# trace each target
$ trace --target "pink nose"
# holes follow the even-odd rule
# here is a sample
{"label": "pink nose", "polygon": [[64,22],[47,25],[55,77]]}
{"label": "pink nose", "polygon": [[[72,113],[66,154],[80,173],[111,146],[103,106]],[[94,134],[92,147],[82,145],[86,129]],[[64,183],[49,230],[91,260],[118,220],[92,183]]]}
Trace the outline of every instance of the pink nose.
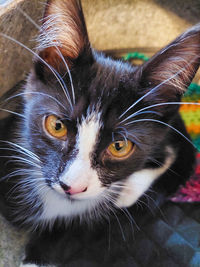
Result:
{"label": "pink nose", "polygon": [[75,187],[71,187],[62,182],[60,182],[60,184],[62,188],[65,192],[67,194],[72,195],[80,193],[85,192],[87,191],[87,187],[83,187],[79,186]]}

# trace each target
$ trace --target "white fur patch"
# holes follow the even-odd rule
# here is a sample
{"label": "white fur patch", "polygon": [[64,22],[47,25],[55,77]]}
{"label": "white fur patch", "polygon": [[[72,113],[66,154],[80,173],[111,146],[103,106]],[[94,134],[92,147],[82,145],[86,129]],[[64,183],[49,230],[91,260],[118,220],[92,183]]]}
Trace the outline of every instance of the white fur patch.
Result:
{"label": "white fur patch", "polygon": [[44,210],[42,215],[41,216],[40,220],[45,222],[51,220],[52,224],[56,218],[60,218],[71,219],[75,216],[79,215],[81,216],[84,212],[93,208],[96,204],[97,203],[93,200],[70,201],[67,197],[60,194],[60,195],[55,191],[50,189],[48,191],[43,198],[44,204]]}
{"label": "white fur patch", "polygon": [[99,119],[100,115],[94,113],[82,121],[78,128],[78,134],[76,148],[78,150],[78,154],[75,159],[72,163],[69,168],[66,169],[60,179],[64,183],[72,187],[76,187],[87,188],[86,192],[79,194],[77,194],[73,197],[76,199],[86,199],[91,197],[95,197],[97,195],[102,191],[101,184],[96,171],[91,166],[91,161],[90,156],[94,149],[97,141],[98,136],[101,126]]}
{"label": "white fur patch", "polygon": [[79,151],[76,157],[73,161],[69,167],[68,165],[59,180],[71,187],[76,187],[87,188],[87,191],[73,195],[74,201],[69,200],[62,189],[58,184],[54,186],[54,190],[50,189],[42,195],[44,206],[44,210],[42,216],[42,220],[56,219],[57,217],[61,217],[70,218],[77,215],[82,215],[85,211],[93,209],[102,197],[101,195],[105,189],[101,185],[97,172],[91,166],[91,161],[90,156],[94,149],[98,137],[99,131],[101,127],[100,119],[100,114],[93,114],[84,119],[78,128],[78,131],[76,147],[75,149]]}
{"label": "white fur patch", "polygon": [[170,153],[162,167],[154,169],[146,169],[136,172],[130,176],[127,180],[124,185],[124,189],[121,191],[119,199],[117,201],[117,206],[120,207],[128,207],[134,204],[150,187],[154,181],[158,178],[171,166],[175,159],[175,156],[171,148],[167,148],[168,152],[170,152]]}

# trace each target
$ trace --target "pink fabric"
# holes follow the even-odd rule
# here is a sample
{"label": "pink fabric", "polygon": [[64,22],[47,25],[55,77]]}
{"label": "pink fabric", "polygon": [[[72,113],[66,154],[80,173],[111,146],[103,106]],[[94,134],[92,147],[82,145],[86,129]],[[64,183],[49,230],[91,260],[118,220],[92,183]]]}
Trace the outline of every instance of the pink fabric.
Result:
{"label": "pink fabric", "polygon": [[185,186],[180,186],[180,187],[175,195],[170,198],[171,201],[176,202],[200,202],[200,153],[198,153],[197,156],[197,163],[196,167],[195,172],[191,177],[186,183]]}

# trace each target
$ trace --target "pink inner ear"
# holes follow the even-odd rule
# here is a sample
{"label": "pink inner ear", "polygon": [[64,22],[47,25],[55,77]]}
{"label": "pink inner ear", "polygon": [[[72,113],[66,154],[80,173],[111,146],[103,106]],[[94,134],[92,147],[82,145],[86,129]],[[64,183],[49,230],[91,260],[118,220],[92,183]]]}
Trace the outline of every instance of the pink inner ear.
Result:
{"label": "pink inner ear", "polygon": [[[61,57],[58,53],[57,49],[54,47],[51,47],[47,48],[42,51],[41,51],[39,55],[51,66],[59,72],[61,71],[64,66],[64,63]],[[58,48],[62,54],[69,68],[73,67],[72,66],[72,59],[74,59],[69,56],[71,55],[65,55],[62,51],[62,49]]]}

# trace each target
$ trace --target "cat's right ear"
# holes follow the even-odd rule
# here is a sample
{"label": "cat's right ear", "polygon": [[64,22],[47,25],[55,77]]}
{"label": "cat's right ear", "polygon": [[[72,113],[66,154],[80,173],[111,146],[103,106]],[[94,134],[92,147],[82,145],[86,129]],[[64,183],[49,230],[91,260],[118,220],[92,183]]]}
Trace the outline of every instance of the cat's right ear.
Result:
{"label": "cat's right ear", "polygon": [[48,71],[47,65],[49,65],[58,72],[62,72],[66,68],[65,64],[68,64],[69,69],[73,68],[76,63],[77,59],[82,59],[83,62],[92,60],[92,53],[89,40],[85,22],[81,4],[79,0],[49,0],[47,2],[42,25],[40,34],[38,40],[39,43],[38,48],[38,54],[47,64],[45,64],[40,60],[36,59],[36,68],[42,69]]}
{"label": "cat's right ear", "polygon": [[[148,61],[138,69],[136,73],[140,86],[144,89],[144,93],[147,93],[144,100],[154,103],[155,102],[164,102],[179,101],[181,97],[186,90],[189,85],[194,77],[196,72],[200,65],[200,24],[198,24],[181,35],[171,43],[160,51]],[[165,108],[166,111],[166,105]]]}

